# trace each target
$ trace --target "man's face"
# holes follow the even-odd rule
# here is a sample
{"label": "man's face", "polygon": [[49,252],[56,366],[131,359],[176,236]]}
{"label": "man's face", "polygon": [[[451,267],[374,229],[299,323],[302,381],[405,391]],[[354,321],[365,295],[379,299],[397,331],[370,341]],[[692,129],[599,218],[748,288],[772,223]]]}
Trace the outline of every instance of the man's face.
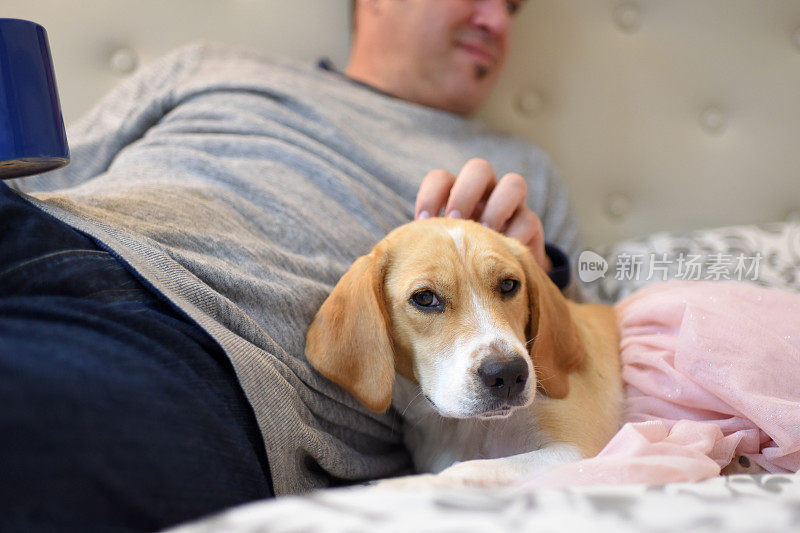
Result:
{"label": "man's face", "polygon": [[509,48],[512,17],[525,0],[373,0],[384,25],[384,32],[373,40],[373,45],[381,48],[386,60],[398,77],[395,83],[408,83],[407,91],[412,91],[412,95],[400,94],[416,102],[466,115],[470,114],[482,104],[505,64]]}

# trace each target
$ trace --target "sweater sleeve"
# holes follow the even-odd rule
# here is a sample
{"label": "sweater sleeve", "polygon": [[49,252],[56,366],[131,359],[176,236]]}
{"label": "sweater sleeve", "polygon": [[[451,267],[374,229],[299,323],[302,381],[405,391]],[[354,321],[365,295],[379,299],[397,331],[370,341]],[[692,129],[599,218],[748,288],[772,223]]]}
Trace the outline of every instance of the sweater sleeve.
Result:
{"label": "sweater sleeve", "polygon": [[74,187],[101,174],[107,170],[120,150],[140,138],[175,105],[174,90],[178,83],[196,67],[205,47],[201,42],[182,47],[142,68],[119,84],[101,99],[90,111],[67,128],[67,136],[70,149],[71,161],[69,165],[59,170],[7,182],[11,187],[25,193],[47,192]]}

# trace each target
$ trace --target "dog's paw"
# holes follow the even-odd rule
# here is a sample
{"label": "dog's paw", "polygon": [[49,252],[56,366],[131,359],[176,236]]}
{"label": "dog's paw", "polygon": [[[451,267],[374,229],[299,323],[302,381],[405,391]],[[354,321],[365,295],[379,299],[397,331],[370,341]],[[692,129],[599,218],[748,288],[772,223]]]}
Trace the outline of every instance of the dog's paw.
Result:
{"label": "dog's paw", "polygon": [[472,460],[455,463],[438,474],[425,474],[386,479],[378,481],[374,485],[386,488],[446,488],[469,487],[499,487],[512,485],[520,480],[523,472],[513,464],[503,459],[488,459],[486,460]]}
{"label": "dog's paw", "polygon": [[405,489],[412,488],[427,488],[439,486],[437,483],[437,476],[433,474],[422,474],[416,475],[404,476],[379,480],[371,484],[371,486],[394,489],[393,488]]}
{"label": "dog's paw", "polygon": [[455,463],[437,475],[439,483],[444,486],[498,487],[512,485],[520,475],[510,465],[501,459],[490,459],[488,460],[473,460]]}

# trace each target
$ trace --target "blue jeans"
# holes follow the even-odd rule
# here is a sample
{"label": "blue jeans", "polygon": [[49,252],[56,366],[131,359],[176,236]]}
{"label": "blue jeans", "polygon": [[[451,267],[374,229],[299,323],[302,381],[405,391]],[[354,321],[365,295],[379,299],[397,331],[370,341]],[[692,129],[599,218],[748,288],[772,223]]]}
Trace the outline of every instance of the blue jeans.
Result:
{"label": "blue jeans", "polygon": [[148,288],[115,258],[89,238],[33,207],[0,182],[0,531],[152,531],[272,494],[266,455],[254,414],[223,351],[206,333]]}

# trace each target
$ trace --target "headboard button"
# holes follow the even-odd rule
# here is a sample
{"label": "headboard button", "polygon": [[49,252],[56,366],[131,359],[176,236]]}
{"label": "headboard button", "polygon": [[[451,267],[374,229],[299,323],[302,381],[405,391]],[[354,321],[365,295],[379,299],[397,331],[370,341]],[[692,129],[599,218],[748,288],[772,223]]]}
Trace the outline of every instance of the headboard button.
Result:
{"label": "headboard button", "polygon": [[727,118],[724,112],[716,106],[709,106],[702,111],[699,118],[700,125],[706,132],[712,135],[719,135],[725,131],[727,124]]}
{"label": "headboard button", "polygon": [[605,211],[609,218],[616,220],[621,220],[628,216],[631,210],[632,205],[629,197],[620,193],[612,193],[607,196],[605,200]]}
{"label": "headboard button", "polygon": [[617,26],[622,30],[629,33],[635,32],[639,27],[641,23],[641,9],[637,4],[630,2],[625,2],[618,5],[615,9],[613,15],[614,20]]}
{"label": "headboard button", "polygon": [[109,66],[113,72],[119,75],[126,75],[136,70],[138,63],[138,58],[136,53],[132,49],[125,47],[116,50],[112,53],[109,59]]}
{"label": "headboard button", "polygon": [[538,114],[543,110],[544,104],[544,100],[541,94],[537,91],[528,87],[527,89],[521,89],[517,94],[515,100],[515,105],[518,111],[522,114],[531,116]]}

